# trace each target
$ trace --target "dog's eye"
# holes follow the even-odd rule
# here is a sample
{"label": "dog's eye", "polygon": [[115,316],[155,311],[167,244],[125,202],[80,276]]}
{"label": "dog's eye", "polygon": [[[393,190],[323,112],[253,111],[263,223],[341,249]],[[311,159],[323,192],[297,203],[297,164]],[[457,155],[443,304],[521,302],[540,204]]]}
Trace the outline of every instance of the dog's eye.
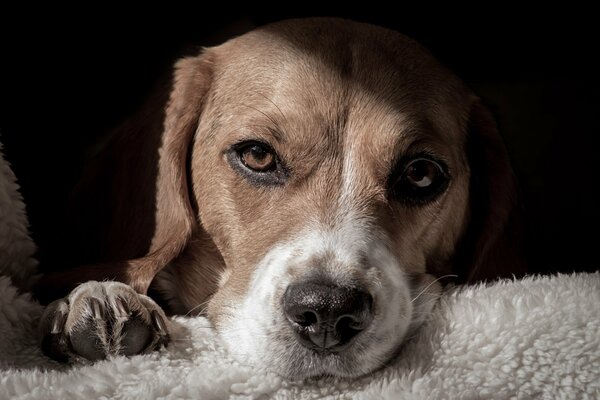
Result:
{"label": "dog's eye", "polygon": [[230,165],[237,173],[244,177],[252,184],[258,186],[266,186],[279,185],[284,184],[290,173],[283,162],[272,147],[260,141],[251,140],[241,142],[234,145],[225,153]]}
{"label": "dog's eye", "polygon": [[240,158],[244,166],[256,172],[265,172],[271,170],[273,170],[276,165],[276,158],[273,151],[265,145],[255,143],[243,147],[239,150]]}
{"label": "dog's eye", "polygon": [[425,203],[433,199],[447,187],[449,179],[443,164],[427,157],[416,157],[404,163],[398,178],[396,179],[392,189],[394,197],[400,200],[415,203]]}
{"label": "dog's eye", "polygon": [[408,183],[416,188],[425,188],[429,187],[435,183],[442,172],[441,167],[435,162],[423,158],[419,158],[410,162],[407,166],[404,172],[404,176]]}

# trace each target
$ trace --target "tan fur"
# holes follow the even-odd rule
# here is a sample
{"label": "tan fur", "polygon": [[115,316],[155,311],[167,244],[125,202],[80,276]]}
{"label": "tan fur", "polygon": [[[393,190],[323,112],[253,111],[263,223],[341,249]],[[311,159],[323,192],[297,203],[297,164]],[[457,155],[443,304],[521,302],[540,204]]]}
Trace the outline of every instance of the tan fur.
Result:
{"label": "tan fur", "polygon": [[[157,102],[120,132],[109,150],[118,154],[95,169],[126,155],[137,162],[119,161],[111,187],[110,221],[97,221],[104,235],[92,245],[104,250],[96,260],[85,260],[86,265],[101,261],[101,266],[80,267],[46,278],[44,288],[69,288],[84,280],[110,278],[121,280],[144,294],[159,273],[154,285],[179,313],[207,305],[208,315],[217,322],[231,304],[245,296],[254,269],[268,250],[314,223],[334,226],[345,213],[355,211],[392,239],[389,248],[401,259],[408,275],[459,273],[461,281],[499,276],[509,271],[489,266],[503,242],[502,232],[514,215],[514,185],[504,148],[490,118],[475,95],[414,41],[386,29],[334,19],[317,19],[276,24],[261,28],[177,63],[168,104]],[[396,159],[410,150],[434,151],[448,163],[452,180],[449,188],[438,200],[423,207],[406,207],[389,200],[386,184]],[[226,153],[238,140],[261,138],[274,148],[292,171],[285,185],[267,188],[252,186],[227,164]],[[475,166],[491,175],[476,199],[487,204],[474,208],[473,177]],[[488,167],[473,164],[470,152],[475,152],[489,162]],[[345,194],[342,173],[352,173],[352,189]],[[353,155],[353,165],[344,167],[344,158]],[[150,204],[145,196],[150,192],[154,195]],[[503,260],[505,268],[511,266],[511,260]],[[94,178],[84,187],[94,187]]]}

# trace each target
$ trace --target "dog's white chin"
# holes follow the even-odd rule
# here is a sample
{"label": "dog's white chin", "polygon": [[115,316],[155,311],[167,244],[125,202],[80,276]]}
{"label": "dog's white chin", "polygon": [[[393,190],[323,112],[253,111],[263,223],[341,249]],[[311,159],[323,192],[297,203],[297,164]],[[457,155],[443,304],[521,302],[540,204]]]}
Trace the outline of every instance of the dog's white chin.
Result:
{"label": "dog's white chin", "polygon": [[345,378],[358,377],[367,374],[384,366],[397,352],[402,340],[395,343],[391,341],[385,345],[386,349],[376,349],[363,345],[351,346],[340,353],[320,353],[302,346],[291,335],[282,342],[271,342],[269,346],[264,343],[259,344],[255,342],[254,352],[248,354],[246,347],[238,341],[230,341],[225,333],[224,337],[228,350],[233,357],[242,363],[273,372],[293,381],[329,376]]}

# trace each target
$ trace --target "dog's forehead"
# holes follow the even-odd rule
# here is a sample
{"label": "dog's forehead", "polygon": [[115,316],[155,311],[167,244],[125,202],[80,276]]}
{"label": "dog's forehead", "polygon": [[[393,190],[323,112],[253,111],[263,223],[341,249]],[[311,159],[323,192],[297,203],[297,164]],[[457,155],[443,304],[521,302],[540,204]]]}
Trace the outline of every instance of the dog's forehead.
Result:
{"label": "dog's forehead", "polygon": [[[346,118],[354,117],[355,126],[362,125],[369,128],[379,125],[382,131],[397,133],[405,130],[407,121],[429,126],[431,132],[445,133],[463,131],[468,113],[470,94],[458,78],[443,67],[420,45],[399,33],[375,26],[334,19],[312,19],[306,20],[288,21],[258,29],[215,48],[217,73],[215,85],[221,105],[226,103],[234,114],[252,113],[254,108],[274,119],[284,116],[288,121],[296,117],[303,123],[309,123],[308,119],[322,127],[336,127],[344,123]],[[364,129],[347,130],[349,135],[369,131]]]}
{"label": "dog's forehead", "polygon": [[378,96],[397,102],[399,96],[405,97],[408,92],[414,97],[425,96],[432,87],[438,87],[449,82],[444,77],[446,71],[419,45],[402,35],[369,25],[350,23],[339,25],[339,29],[327,24],[303,23],[298,22],[270,25],[229,41],[216,49],[219,55],[220,78],[229,84],[249,89],[248,94],[254,89],[288,90],[297,93],[298,100],[316,93],[321,97],[325,94],[333,98],[345,95],[340,89],[356,86],[363,90],[376,92]]}

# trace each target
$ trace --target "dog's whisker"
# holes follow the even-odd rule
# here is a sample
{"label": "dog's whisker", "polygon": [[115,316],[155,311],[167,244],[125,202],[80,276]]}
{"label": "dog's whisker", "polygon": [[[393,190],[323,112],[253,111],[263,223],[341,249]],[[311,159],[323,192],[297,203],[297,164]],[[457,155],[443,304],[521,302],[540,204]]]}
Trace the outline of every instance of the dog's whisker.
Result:
{"label": "dog's whisker", "polygon": [[273,125],[279,129],[280,129],[279,126],[278,122],[266,113],[257,108],[256,107],[245,104],[240,104],[241,106],[249,108],[259,113],[269,120]]}
{"label": "dog's whisker", "polygon": [[450,277],[458,277],[457,275],[451,274],[447,274],[449,275],[444,275],[440,277],[437,278],[431,282],[423,289],[421,291],[418,295],[411,300],[411,303],[413,303],[423,294],[433,285],[442,279]]}
{"label": "dog's whisker", "polygon": [[[211,300],[207,300],[203,302],[202,302],[190,309],[187,313],[182,316],[184,317],[188,317],[192,313],[199,308],[206,306],[209,302]],[[204,314],[205,310],[206,309],[202,309],[200,312],[200,314]]]}
{"label": "dog's whisker", "polygon": [[271,99],[263,93],[261,92],[256,92],[256,93],[264,98],[272,104],[278,111],[282,117],[283,121],[286,121],[287,123],[287,118],[278,105]]}

